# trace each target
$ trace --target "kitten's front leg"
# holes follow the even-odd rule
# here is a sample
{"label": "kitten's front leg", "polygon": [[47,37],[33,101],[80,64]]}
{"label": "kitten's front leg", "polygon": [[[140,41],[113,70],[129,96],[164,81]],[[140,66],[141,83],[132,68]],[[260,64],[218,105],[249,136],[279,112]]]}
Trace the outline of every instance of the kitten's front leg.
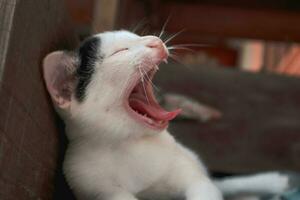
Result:
{"label": "kitten's front leg", "polygon": [[188,187],[185,196],[186,196],[186,200],[222,200],[223,198],[221,193],[217,187],[208,179],[205,178],[205,179],[195,182]]}

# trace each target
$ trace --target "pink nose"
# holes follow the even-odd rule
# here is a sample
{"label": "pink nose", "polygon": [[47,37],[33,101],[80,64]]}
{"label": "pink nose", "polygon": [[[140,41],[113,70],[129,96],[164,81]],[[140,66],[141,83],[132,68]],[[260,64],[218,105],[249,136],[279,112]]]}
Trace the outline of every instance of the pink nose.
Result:
{"label": "pink nose", "polygon": [[166,47],[160,38],[153,36],[145,36],[143,37],[145,41],[145,45],[150,48],[157,49],[159,52],[161,58],[164,59],[168,57],[168,51]]}

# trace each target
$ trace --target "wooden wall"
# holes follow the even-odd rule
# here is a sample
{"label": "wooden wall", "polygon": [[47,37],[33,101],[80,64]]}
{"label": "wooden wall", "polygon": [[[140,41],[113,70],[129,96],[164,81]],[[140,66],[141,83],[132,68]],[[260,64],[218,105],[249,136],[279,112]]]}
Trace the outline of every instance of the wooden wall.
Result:
{"label": "wooden wall", "polygon": [[167,29],[170,33],[177,32],[182,29],[187,29],[186,33],[182,37],[178,37],[177,42],[194,42],[218,43],[225,38],[248,38],[285,41],[289,42],[294,41],[300,41],[300,29],[298,25],[300,17],[300,2],[293,0],[283,1],[285,0],[275,1],[268,0],[262,1],[257,1],[245,0],[241,1],[225,0],[218,1],[202,0],[147,0],[143,1],[133,0],[123,0],[120,6],[120,14],[117,23],[119,27],[129,27],[143,19],[147,19],[149,23],[149,27],[151,31],[159,31],[168,17],[171,16]]}
{"label": "wooden wall", "polygon": [[[63,133],[58,131],[58,127],[56,118],[44,86],[41,74],[41,60],[50,51],[56,49],[72,47],[76,44],[76,38],[69,19],[66,14],[66,9],[61,0],[33,0],[29,1],[17,0],[16,4],[12,4],[14,12],[11,23],[11,27],[1,82],[0,97],[0,200],[6,200],[47,199],[53,199],[54,184],[58,166],[60,147],[59,141]],[[13,3],[9,0],[0,0],[0,6]]]}
{"label": "wooden wall", "polygon": [[[11,20],[6,20],[10,25],[11,29],[4,29],[1,23],[1,39],[3,40],[4,31],[10,31],[9,38],[5,38],[5,57],[1,57],[3,65],[0,93],[0,200],[55,199],[71,199],[62,176],[60,170],[65,141],[60,123],[56,118],[44,86],[41,74],[41,60],[49,52],[56,49],[71,48],[76,45],[77,40],[65,6],[60,0],[33,0],[29,1],[21,0],[16,0],[14,5],[11,0],[0,0],[1,12],[8,4],[13,12]],[[166,91],[183,92],[203,102],[219,108],[224,114],[223,119],[207,124],[199,124],[188,121],[179,122],[171,126],[179,140],[201,153],[212,170],[232,172],[245,172],[266,169],[289,169],[300,170],[299,159],[300,150],[299,143],[300,122],[299,115],[300,89],[299,80],[283,77],[264,75],[256,76],[248,74],[223,70],[208,71],[199,69],[191,75],[188,70],[173,66],[172,70],[167,69],[157,77],[158,82]],[[128,8],[129,18],[142,19],[145,13],[157,20],[149,7],[144,11],[133,12],[127,4],[123,9]],[[287,27],[290,32],[289,37],[294,40],[299,40],[299,28],[283,24],[278,27]],[[274,33],[274,40],[284,29],[269,29],[268,35]],[[259,37],[265,35],[258,30],[250,33]],[[126,17],[125,10],[121,10],[119,17]],[[129,26],[127,22],[119,20],[122,26]],[[191,22],[180,21],[183,27]],[[298,14],[290,14],[295,17],[292,21],[299,18]],[[157,9],[157,13],[162,16],[163,12]],[[160,20],[158,25],[162,25],[165,20]],[[175,22],[171,22],[170,27],[175,27]],[[263,27],[263,22],[254,22]],[[235,31],[227,29],[229,35]],[[189,19],[195,14],[184,16]],[[135,3],[137,7],[142,3]],[[203,14],[196,13],[197,17]],[[284,19],[289,21],[289,17]]]}
{"label": "wooden wall", "polygon": [[[168,44],[208,44],[209,47],[198,48],[193,47],[200,55],[211,58],[223,66],[230,67],[236,67],[239,61],[238,54],[238,48],[235,42],[251,39],[274,41],[280,41],[288,43],[300,42],[300,27],[297,25],[300,20],[300,2],[293,0],[282,0],[276,1],[266,0],[262,1],[254,0],[243,0],[241,1],[227,0],[146,0],[142,1],[136,0],[125,0],[120,2],[117,24],[117,28],[129,28],[140,22],[146,22],[147,26],[138,33],[144,32],[148,34],[158,34],[169,17],[164,36],[171,35],[180,31],[185,30]],[[192,53],[187,51],[182,51],[183,55]]]}

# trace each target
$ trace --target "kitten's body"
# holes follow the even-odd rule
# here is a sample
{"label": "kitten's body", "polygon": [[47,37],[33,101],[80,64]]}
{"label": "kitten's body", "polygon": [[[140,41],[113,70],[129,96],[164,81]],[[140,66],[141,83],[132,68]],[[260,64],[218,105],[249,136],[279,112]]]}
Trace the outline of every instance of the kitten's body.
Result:
{"label": "kitten's body", "polygon": [[115,31],[96,35],[83,42],[79,49],[71,53],[59,51],[49,54],[44,61],[44,76],[46,85],[56,109],[64,120],[69,143],[64,163],[64,171],[68,182],[78,199],[125,200],[134,200],[138,198],[167,199],[174,197],[181,197],[188,200],[222,200],[221,193],[209,178],[205,168],[196,155],[175,141],[166,129],[169,121],[177,115],[179,110],[168,112],[159,107],[152,93],[151,78],[156,70],[159,63],[168,57],[168,50],[159,38],[152,36],[141,37],[126,31]]}
{"label": "kitten's body", "polygon": [[64,169],[67,180],[76,195],[80,199],[127,200],[134,200],[138,197],[160,199],[175,197],[181,197],[191,200],[222,200],[221,194],[208,177],[204,167],[194,154],[176,142],[166,129],[168,122],[177,115],[179,111],[168,112],[159,107],[151,90],[151,81],[149,77],[153,75],[159,63],[167,58],[168,54],[167,48],[159,38],[152,36],[141,37],[126,31],[117,32],[109,32],[96,35],[85,41],[75,53],[69,54],[59,51],[48,55],[44,61],[44,76],[48,90],[57,110],[65,121],[69,144],[64,163]]}
{"label": "kitten's body", "polygon": [[[163,197],[184,197],[191,189],[192,185],[199,185],[199,189],[202,187],[208,187],[201,190],[208,189],[205,193],[212,193],[211,195],[216,197],[213,199],[220,199],[218,192],[207,177],[205,170],[193,154],[174,141],[173,137],[166,131],[155,136],[147,136],[135,139],[123,141],[119,143],[109,143],[99,145],[97,141],[83,142],[76,144],[71,144],[68,150],[65,163],[66,174],[70,184],[80,196],[81,191],[88,195],[92,194],[104,198],[108,192],[114,195],[120,195],[131,196],[129,199],[135,199],[130,195],[145,197],[153,197],[150,199],[160,199]],[[204,193],[200,193],[199,197],[204,195]],[[85,195],[83,199],[88,199]]]}

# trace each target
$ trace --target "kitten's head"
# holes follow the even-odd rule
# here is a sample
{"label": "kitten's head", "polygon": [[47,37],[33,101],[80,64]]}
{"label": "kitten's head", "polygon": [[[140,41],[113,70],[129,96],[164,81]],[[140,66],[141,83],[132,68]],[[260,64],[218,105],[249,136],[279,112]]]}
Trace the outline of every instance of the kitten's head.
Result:
{"label": "kitten's head", "polygon": [[82,42],[79,48],[73,52],[56,51],[51,53],[45,58],[43,63],[44,77],[48,91],[56,108],[63,118],[67,125],[88,129],[91,134],[99,134],[98,132],[116,137],[122,135],[127,137],[132,135],[141,134],[151,134],[163,131],[167,126],[169,121],[177,115],[180,111],[167,112],[159,106],[154,96],[151,81],[161,62],[167,59],[169,53],[165,45],[158,37],[152,36],[146,36],[142,37],[130,32],[124,31],[117,31],[113,32],[107,32],[95,35]]}

